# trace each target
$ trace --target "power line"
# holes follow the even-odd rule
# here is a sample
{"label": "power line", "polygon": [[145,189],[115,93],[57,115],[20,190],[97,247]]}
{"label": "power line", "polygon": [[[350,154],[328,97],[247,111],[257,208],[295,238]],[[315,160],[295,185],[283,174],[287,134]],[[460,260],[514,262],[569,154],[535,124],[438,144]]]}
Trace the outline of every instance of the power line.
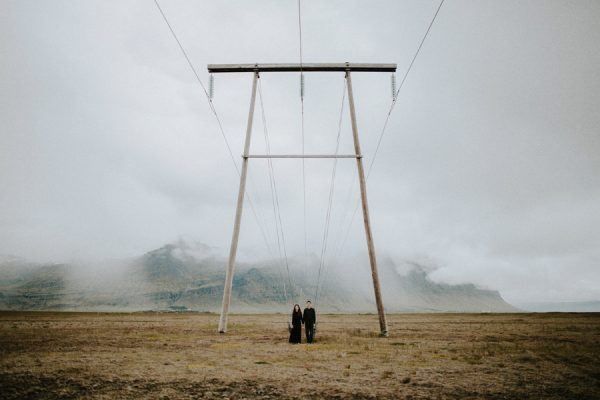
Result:
{"label": "power line", "polygon": [[[187,62],[197,81],[200,85],[207,99],[210,108],[215,118],[231,159],[237,172],[238,176],[240,176],[240,171],[234,156],[220,119],[212,101],[210,95],[202,81],[196,69],[192,63],[185,50],[168,20],[159,3],[158,0],[153,0],[162,17],[169,29],[179,48]],[[254,206],[248,191],[244,192],[248,198],[248,202],[259,227],[262,236],[265,242],[268,252],[271,252],[271,250],[264,230],[261,224]]]}
{"label": "power line", "polygon": [[[315,296],[315,306],[318,300],[320,282],[322,270],[324,270],[325,264],[325,260],[327,249],[327,242],[331,217],[331,211],[332,207],[336,173],[337,167],[337,157],[334,161],[331,179],[329,194],[328,205],[322,242],[320,262],[319,266]],[[346,92],[346,84],[344,81],[344,86],[339,118],[335,154],[337,155],[339,151],[342,122]]]}
{"label": "power line", "polygon": [[302,71],[302,32],[301,13],[301,0],[298,0],[298,17],[299,37],[299,48],[301,69]]}
{"label": "power line", "polygon": [[439,5],[423,37],[412,59],[410,64],[403,77],[399,85],[394,97],[388,113],[381,133],[379,137],[375,151],[368,170],[367,177],[369,176],[374,163],[378,152],[390,118],[392,112],[397,102],[398,96],[413,66],[415,61],[418,56],[425,41],[426,40],[439,12],[445,0],[441,0]]}
{"label": "power line", "polygon": [[[429,24],[427,29],[400,83],[393,99],[386,117],[386,119],[378,139],[376,148],[368,168],[366,180],[368,181],[382,141],[386,131],[392,113],[397,102],[398,96],[419,54],[424,43],[427,38],[432,27],[445,0],[441,0],[431,21]],[[338,254],[341,254],[348,237],[359,206],[359,202],[357,199],[352,217]]]}
{"label": "power line", "polygon": [[[304,109],[304,85],[303,64],[302,41],[302,31],[301,8],[301,0],[298,0],[298,18],[299,40],[300,75],[300,88],[301,110],[301,125],[302,155],[305,155],[305,132]],[[307,237],[307,228],[306,205],[306,182],[305,161],[303,157],[302,162],[302,174],[303,196],[303,218],[304,240],[304,255],[306,266],[308,262]]]}
{"label": "power line", "polygon": [[[280,262],[284,260],[287,273],[287,278],[290,289],[293,290],[293,288],[288,259],[282,221],[279,201],[275,177],[274,169],[271,158],[267,159],[273,208],[278,246],[280,254]],[[261,80],[259,80],[258,88],[259,96],[259,102],[261,109],[262,122],[263,126],[263,131],[265,139],[266,150],[267,154],[270,154],[270,147],[265,110],[262,93],[262,87]],[[284,295],[287,303],[287,291],[284,281]],[[283,260],[281,260],[281,251],[283,248]]]}
{"label": "power line", "polygon": [[[283,255],[281,247],[281,240],[280,238],[276,212],[276,205],[274,191],[273,187],[274,183],[271,164],[272,159],[267,159],[268,165],[269,186],[271,193],[271,200],[272,204],[275,229],[279,259],[280,265],[279,263],[280,278],[283,282],[283,290],[285,299],[287,303],[287,295],[286,284],[281,274],[281,265],[283,262]],[[261,81],[259,79],[259,100],[261,109],[263,128],[263,132],[265,140],[266,153],[270,155],[270,146],[268,138],[268,132],[266,126],[266,121],[262,96]]]}

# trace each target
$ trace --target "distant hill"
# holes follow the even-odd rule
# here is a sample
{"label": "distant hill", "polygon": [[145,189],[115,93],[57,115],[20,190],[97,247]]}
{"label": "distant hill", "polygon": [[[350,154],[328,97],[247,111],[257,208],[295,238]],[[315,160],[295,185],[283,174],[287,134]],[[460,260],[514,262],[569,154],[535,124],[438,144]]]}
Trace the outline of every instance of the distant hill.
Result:
{"label": "distant hill", "polygon": [[[104,311],[171,310],[219,311],[222,298],[226,260],[213,254],[209,247],[201,244],[190,245],[181,241],[151,251],[135,259],[92,267],[81,265],[59,264],[40,265],[17,259],[0,259],[0,310],[59,310]],[[416,263],[402,274],[392,260],[386,260],[379,265],[385,307],[388,312],[508,312],[517,310],[504,301],[498,292],[478,288],[472,284],[452,285],[437,283],[430,280],[425,269]],[[259,263],[238,265],[234,274],[232,312],[287,312],[294,302],[302,302],[307,298],[314,298],[316,287],[315,272],[318,268],[318,259],[291,260],[289,280],[285,269],[272,260]],[[317,306],[321,311],[338,312],[376,312],[368,265],[342,265],[328,269],[320,288]]]}
{"label": "distant hill", "polygon": [[585,302],[545,302],[525,303],[520,305],[523,310],[535,312],[600,312],[600,301],[589,301]]}

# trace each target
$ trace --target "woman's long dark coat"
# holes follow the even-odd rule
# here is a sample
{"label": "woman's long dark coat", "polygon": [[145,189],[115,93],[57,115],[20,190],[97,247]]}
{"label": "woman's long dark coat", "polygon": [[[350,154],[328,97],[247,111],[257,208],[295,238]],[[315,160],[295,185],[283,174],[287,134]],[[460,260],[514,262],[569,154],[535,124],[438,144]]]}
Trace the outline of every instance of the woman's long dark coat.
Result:
{"label": "woman's long dark coat", "polygon": [[290,336],[289,341],[291,343],[301,343],[302,319],[302,313],[303,312],[299,311],[297,312],[293,312],[292,315],[292,329],[290,333]]}

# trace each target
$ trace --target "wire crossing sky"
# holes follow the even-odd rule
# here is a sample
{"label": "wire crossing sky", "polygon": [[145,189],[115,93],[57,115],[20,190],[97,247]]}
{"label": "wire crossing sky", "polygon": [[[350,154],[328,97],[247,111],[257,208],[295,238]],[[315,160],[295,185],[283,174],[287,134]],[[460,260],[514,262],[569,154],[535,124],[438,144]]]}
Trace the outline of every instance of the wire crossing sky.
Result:
{"label": "wire crossing sky", "polygon": [[[450,283],[471,283],[500,291],[509,302],[600,300],[600,112],[599,2],[538,0],[527,1],[438,1],[238,1],[206,2],[161,0],[159,4],[200,80],[208,83],[208,63],[280,63],[299,62],[299,26],[302,31],[302,62],[351,62],[398,63],[398,79],[410,68],[378,149],[378,138],[390,108],[390,74],[352,74],[358,124],[365,164],[377,159],[367,184],[375,247],[381,261],[392,260],[401,272],[411,261],[427,267],[433,280]],[[101,260],[136,256],[182,237],[208,244],[224,255],[229,247],[239,176],[231,164],[241,158],[251,85],[250,74],[216,75],[212,104],[199,86],[153,1],[25,2],[0,1],[0,253],[38,261]],[[306,255],[319,259],[325,223],[329,219],[328,262],[361,264],[367,253],[361,223],[347,229],[356,199],[355,166],[348,159],[337,162],[330,214],[327,218],[332,160],[287,160],[272,160],[290,266]],[[304,73],[304,97],[301,102],[298,73],[262,75],[260,88],[267,118],[254,120],[255,139],[267,123],[271,153],[335,153],[343,73]],[[241,260],[279,258],[267,160],[251,160],[248,189],[256,214],[246,206],[240,239]],[[352,153],[351,127],[345,109],[340,130],[339,154]],[[252,154],[266,154],[264,140],[253,140]],[[435,14],[435,20],[413,63],[413,57]],[[305,110],[302,128],[299,101]],[[348,243],[339,251],[346,231]]]}

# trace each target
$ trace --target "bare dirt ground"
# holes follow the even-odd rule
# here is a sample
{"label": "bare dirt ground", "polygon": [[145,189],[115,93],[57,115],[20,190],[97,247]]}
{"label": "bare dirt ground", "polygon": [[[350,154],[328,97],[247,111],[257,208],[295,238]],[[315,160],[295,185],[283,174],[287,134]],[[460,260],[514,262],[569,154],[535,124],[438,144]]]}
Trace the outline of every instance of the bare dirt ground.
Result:
{"label": "bare dirt ground", "polygon": [[390,335],[387,339],[378,337],[377,315],[320,315],[316,342],[311,345],[291,345],[287,343],[287,315],[234,315],[230,317],[229,334],[216,334],[217,314],[139,313],[129,314],[0,312],[0,399],[134,398],[138,399],[239,398],[255,399],[284,398],[512,399],[600,399],[600,314],[402,314],[389,316]]}

